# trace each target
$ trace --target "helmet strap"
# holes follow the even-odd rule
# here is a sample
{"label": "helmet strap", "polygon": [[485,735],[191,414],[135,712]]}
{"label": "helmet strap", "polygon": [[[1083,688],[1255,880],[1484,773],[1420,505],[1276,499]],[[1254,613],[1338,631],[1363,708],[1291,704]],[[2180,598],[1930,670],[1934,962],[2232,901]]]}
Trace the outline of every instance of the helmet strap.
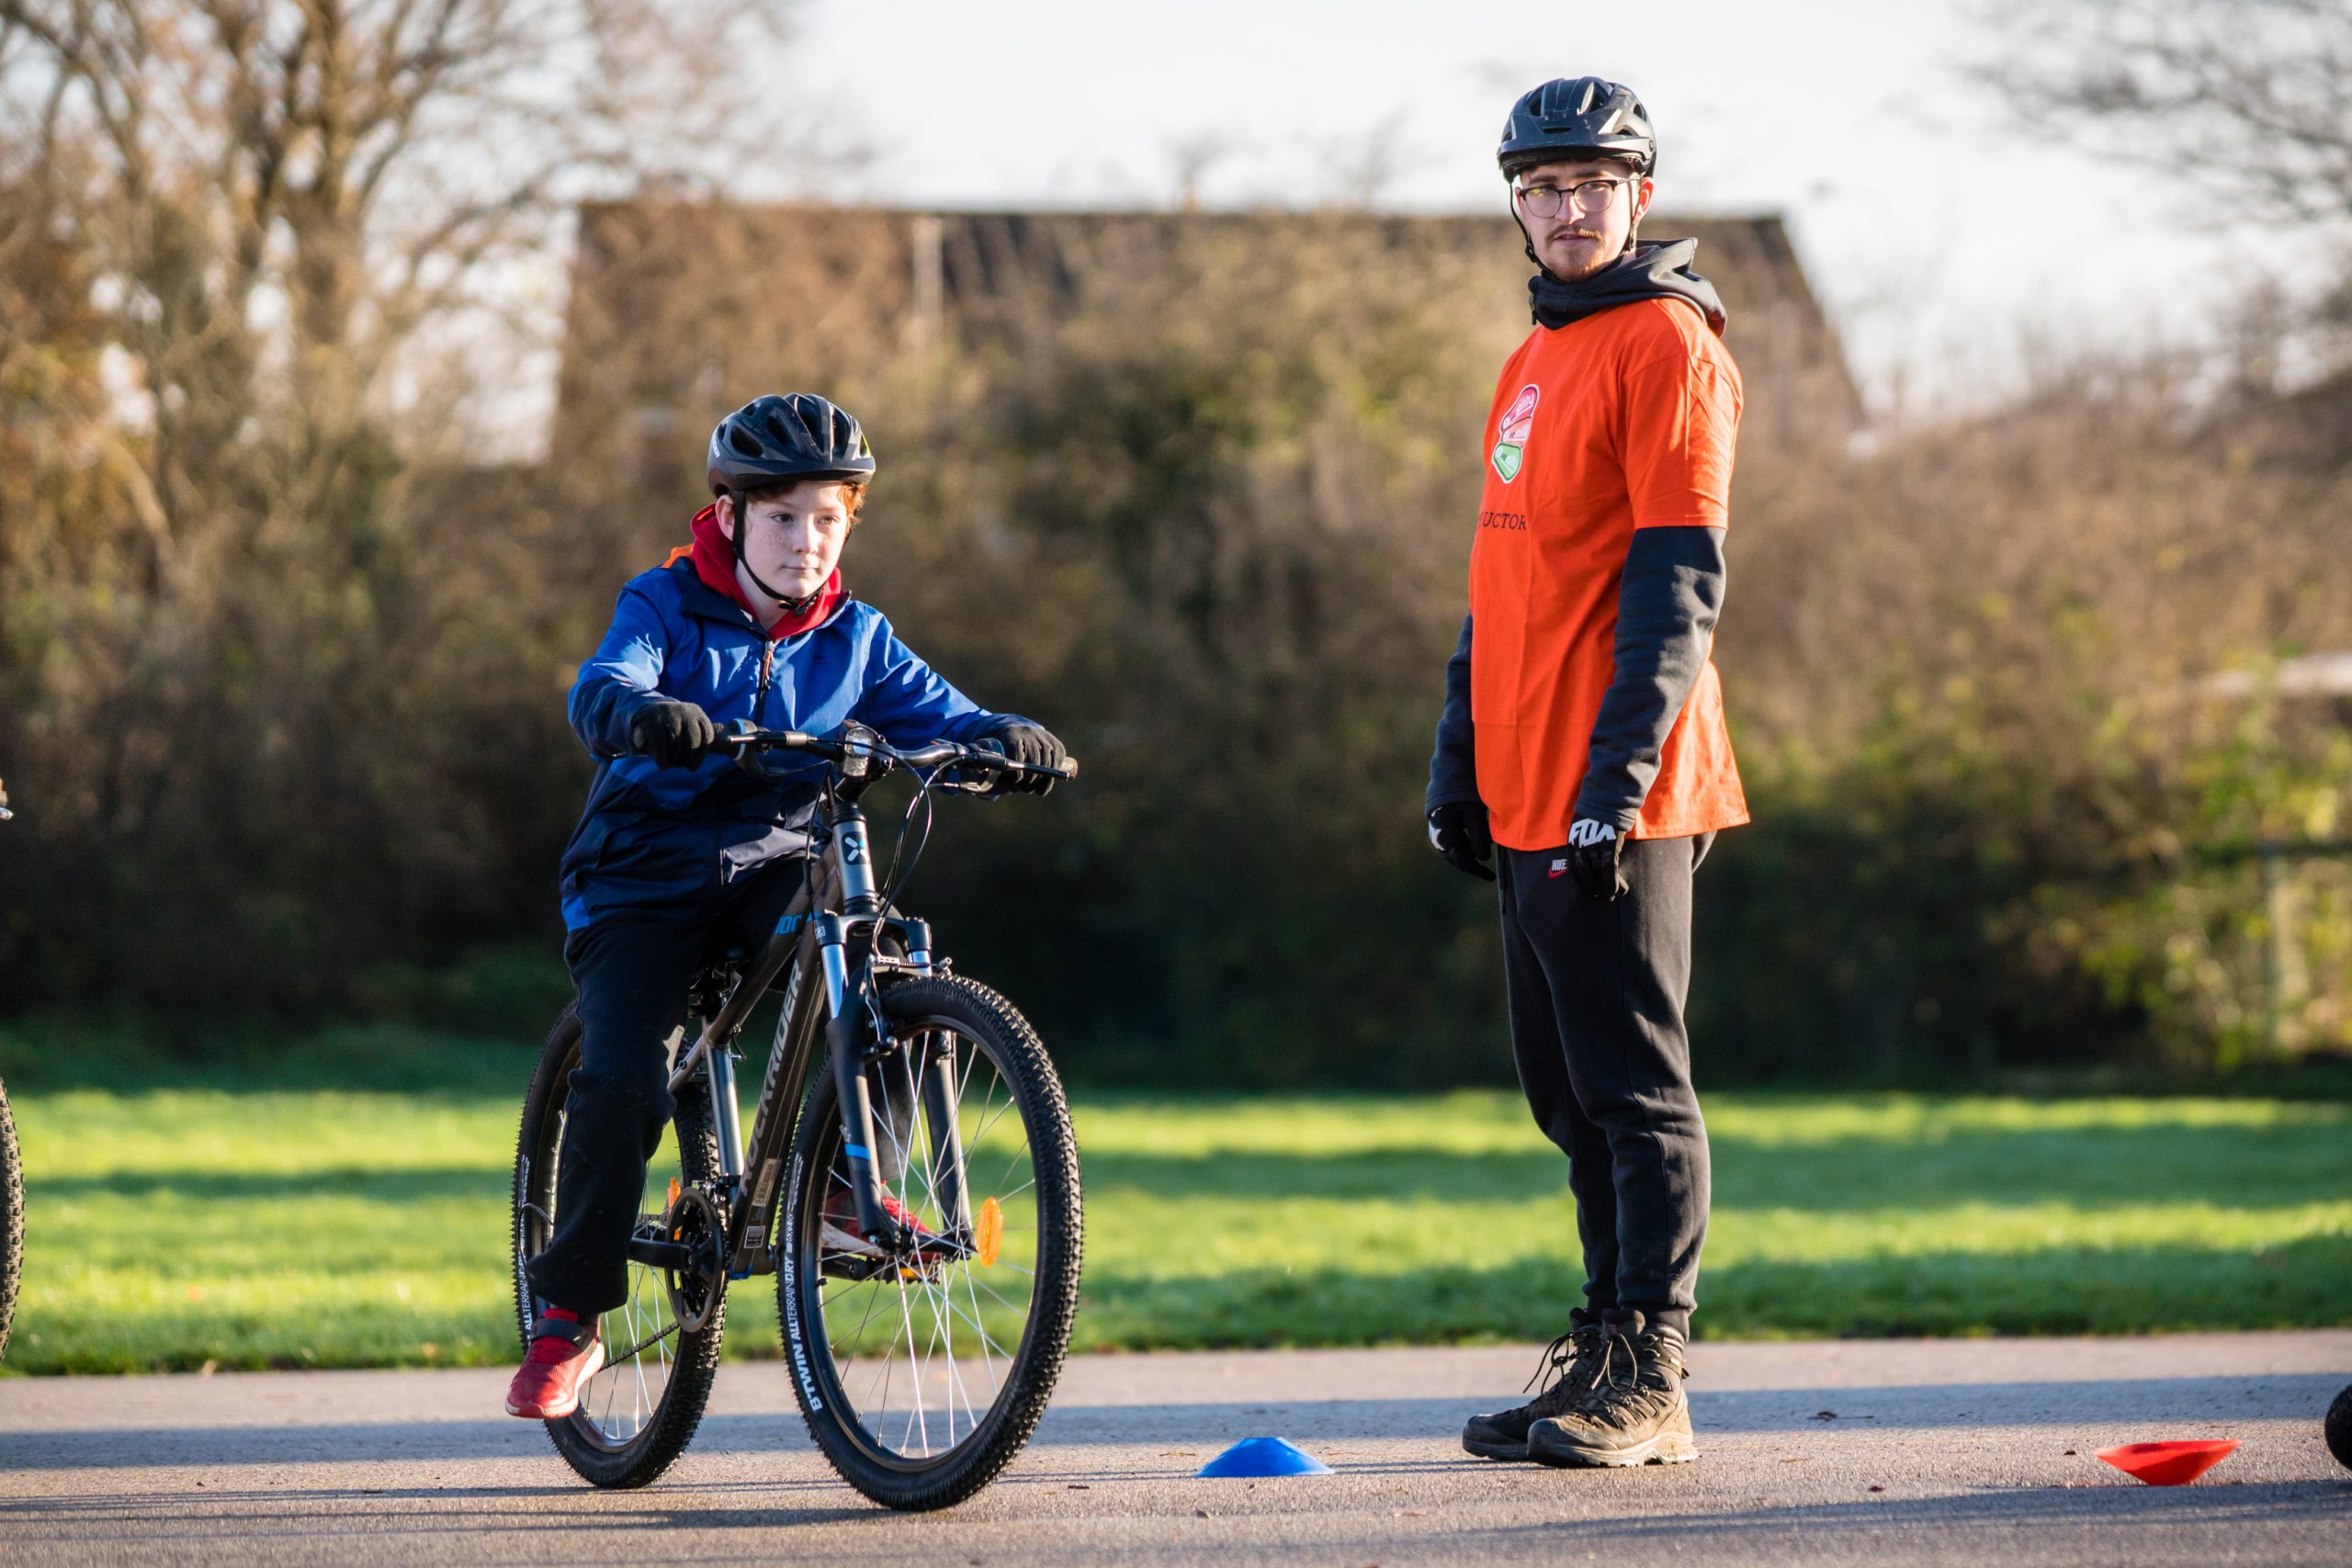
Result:
{"label": "helmet strap", "polygon": [[750,524],[748,492],[741,489],[731,488],[723,492],[729,502],[733,516],[732,539],[735,562],[747,579],[764,595],[783,607],[788,615],[797,615],[810,609],[821,595],[822,588],[807,595],[796,596],[780,592],[763,581],[748,564],[747,544]]}

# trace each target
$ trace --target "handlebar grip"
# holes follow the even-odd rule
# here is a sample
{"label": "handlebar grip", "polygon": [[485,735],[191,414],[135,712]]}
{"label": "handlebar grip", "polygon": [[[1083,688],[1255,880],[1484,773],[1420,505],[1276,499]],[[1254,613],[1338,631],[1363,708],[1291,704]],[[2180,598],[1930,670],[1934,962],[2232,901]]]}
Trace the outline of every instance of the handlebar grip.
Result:
{"label": "handlebar grip", "polygon": [[746,748],[759,746],[776,746],[789,750],[807,750],[818,738],[801,731],[760,732],[753,729],[748,720],[738,720],[739,728],[722,731],[715,741],[716,745]]}
{"label": "handlebar grip", "polygon": [[990,741],[984,740],[968,750],[988,751],[988,757],[973,759],[972,765],[1002,771],[1010,773],[1049,776],[1065,782],[1075,780],[1079,774],[1079,761],[1067,756],[1061,764],[1053,766],[1020,761],[1006,755]]}

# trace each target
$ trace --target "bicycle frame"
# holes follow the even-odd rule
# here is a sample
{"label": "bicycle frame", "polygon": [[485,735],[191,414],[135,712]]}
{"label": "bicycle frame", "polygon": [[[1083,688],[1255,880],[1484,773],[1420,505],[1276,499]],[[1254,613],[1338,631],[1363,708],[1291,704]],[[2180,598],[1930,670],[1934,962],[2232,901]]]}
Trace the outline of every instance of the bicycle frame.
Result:
{"label": "bicycle frame", "polygon": [[[929,925],[885,911],[875,879],[867,823],[856,799],[872,779],[829,779],[820,804],[819,868],[807,897],[796,900],[672,1070],[671,1093],[688,1092],[698,1069],[705,1078],[719,1147],[727,1221],[725,1253],[730,1279],[775,1272],[779,1238],[770,1235],[766,1221],[814,1064],[820,1000],[825,1009],[824,1046],[835,1084],[860,1229],[895,1256],[911,1247],[915,1238],[884,1207],[860,1021],[867,1017],[878,969],[928,976],[933,970]],[[736,1096],[734,1043],[753,1007],[788,970],[782,1011],[758,1099],[749,1145],[743,1141]],[[968,1236],[951,1061],[921,1075],[922,1110],[935,1146],[945,1155],[942,1198],[959,1242]],[[640,1236],[629,1245],[632,1260],[670,1269],[693,1262],[684,1244]],[[884,935],[894,936],[904,958],[883,956]]]}

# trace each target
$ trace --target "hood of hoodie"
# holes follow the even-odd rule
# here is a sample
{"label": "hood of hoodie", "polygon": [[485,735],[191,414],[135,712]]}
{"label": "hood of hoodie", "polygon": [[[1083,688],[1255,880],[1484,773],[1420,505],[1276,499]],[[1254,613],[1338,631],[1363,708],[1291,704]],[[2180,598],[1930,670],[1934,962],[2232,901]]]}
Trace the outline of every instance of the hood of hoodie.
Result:
{"label": "hood of hoodie", "polygon": [[1535,322],[1548,329],[1555,329],[1617,306],[1648,299],[1679,299],[1698,309],[1718,337],[1724,332],[1726,315],[1714,286],[1690,268],[1698,246],[1695,238],[1638,243],[1634,251],[1589,276],[1572,283],[1562,281],[1544,268],[1529,280],[1531,310]]}
{"label": "hood of hoodie", "polygon": [[[690,558],[699,581],[743,609],[756,624],[762,619],[736,576],[732,543],[718,524],[715,502],[697,513],[691,523],[691,544],[674,548],[663,564],[671,565],[683,557]],[[771,640],[780,640],[820,626],[834,613],[847,595],[836,568],[805,610],[786,612],[766,633]]]}

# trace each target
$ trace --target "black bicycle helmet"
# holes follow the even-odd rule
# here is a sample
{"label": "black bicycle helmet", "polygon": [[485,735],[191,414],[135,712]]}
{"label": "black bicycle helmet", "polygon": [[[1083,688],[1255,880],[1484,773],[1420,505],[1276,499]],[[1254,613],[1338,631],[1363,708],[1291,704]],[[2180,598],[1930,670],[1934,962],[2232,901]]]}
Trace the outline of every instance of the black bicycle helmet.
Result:
{"label": "black bicycle helmet", "polygon": [[708,480],[716,495],[799,480],[867,480],[877,465],[857,420],[822,397],[808,393],[761,396],[722,419],[713,431],[708,450]]}
{"label": "black bicycle helmet", "polygon": [[1582,157],[1616,157],[1629,160],[1645,178],[1656,175],[1655,132],[1644,106],[1630,87],[1596,76],[1552,80],[1525,93],[1513,106],[1498,149],[1498,163],[1507,180],[1529,166]]}
{"label": "black bicycle helmet", "polygon": [[714,494],[729,500],[736,523],[732,529],[733,555],[745,575],[764,594],[796,613],[806,609],[819,595],[790,596],[770,586],[751,569],[747,554],[748,494],[762,488],[797,481],[866,481],[876,473],[876,462],[857,420],[822,397],[808,393],[761,396],[722,419],[713,431],[709,446],[707,475]]}

